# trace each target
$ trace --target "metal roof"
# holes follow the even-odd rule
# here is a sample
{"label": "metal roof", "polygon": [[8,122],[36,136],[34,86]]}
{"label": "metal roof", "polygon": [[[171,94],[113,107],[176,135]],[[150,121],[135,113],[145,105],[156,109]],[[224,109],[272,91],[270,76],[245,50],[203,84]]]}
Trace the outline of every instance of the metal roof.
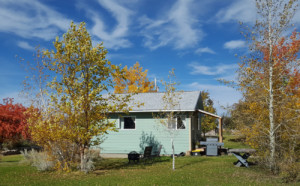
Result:
{"label": "metal roof", "polygon": [[[174,100],[178,100],[178,104],[176,106],[172,106],[167,103],[163,100],[164,92],[141,93],[135,94],[132,95],[131,100],[128,104],[128,106],[132,108],[130,112],[149,112],[170,111],[193,111],[197,110],[199,106],[200,92],[201,91],[190,91],[188,92],[176,92],[174,98],[175,96]],[[118,94],[121,96],[127,94]]]}

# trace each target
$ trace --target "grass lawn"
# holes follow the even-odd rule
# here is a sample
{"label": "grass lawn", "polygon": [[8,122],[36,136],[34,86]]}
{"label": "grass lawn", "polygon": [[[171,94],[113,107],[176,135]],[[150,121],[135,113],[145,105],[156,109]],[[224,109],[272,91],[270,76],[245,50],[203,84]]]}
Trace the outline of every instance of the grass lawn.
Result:
{"label": "grass lawn", "polygon": [[85,174],[80,172],[65,173],[51,172],[38,172],[35,168],[20,162],[22,155],[13,155],[9,156],[4,156],[0,162],[0,185],[87,185],[282,185],[280,178],[273,176],[267,172],[262,170],[257,166],[253,166],[249,168],[240,168],[234,167],[233,163],[237,159],[233,156],[205,157],[207,156],[181,157],[176,158],[176,171],[171,170],[172,162],[169,157],[162,157],[162,161],[157,161],[152,164],[128,164],[128,159],[104,159],[97,162],[95,171],[89,174]]}
{"label": "grass lawn", "polygon": [[250,148],[250,147],[242,142],[241,143],[241,138],[240,140],[237,136],[231,135],[224,135],[223,140],[225,149],[226,148]]}

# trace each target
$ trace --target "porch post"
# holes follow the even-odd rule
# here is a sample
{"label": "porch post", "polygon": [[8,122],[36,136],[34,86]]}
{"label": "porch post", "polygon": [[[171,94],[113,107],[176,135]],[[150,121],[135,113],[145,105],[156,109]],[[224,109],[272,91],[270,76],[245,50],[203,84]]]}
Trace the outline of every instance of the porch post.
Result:
{"label": "porch post", "polygon": [[223,142],[222,129],[222,117],[215,114],[210,113],[206,111],[199,109],[198,108],[198,112],[203,113],[205,114],[219,119],[219,142]]}
{"label": "porch post", "polygon": [[222,119],[220,116],[219,121],[219,142],[223,142],[222,129]]}

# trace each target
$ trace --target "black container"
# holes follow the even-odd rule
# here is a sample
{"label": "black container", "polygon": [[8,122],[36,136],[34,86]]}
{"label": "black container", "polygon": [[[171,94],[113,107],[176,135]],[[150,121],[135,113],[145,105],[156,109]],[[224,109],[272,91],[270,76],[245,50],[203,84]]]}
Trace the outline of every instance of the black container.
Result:
{"label": "black container", "polygon": [[131,151],[128,155],[128,158],[129,162],[132,161],[139,161],[140,155],[140,154],[135,151]]}

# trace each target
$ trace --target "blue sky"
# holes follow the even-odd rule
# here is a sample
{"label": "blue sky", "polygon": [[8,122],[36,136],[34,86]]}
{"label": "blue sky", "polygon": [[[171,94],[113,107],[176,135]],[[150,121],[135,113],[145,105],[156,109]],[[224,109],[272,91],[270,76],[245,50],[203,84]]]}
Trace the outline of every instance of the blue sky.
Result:
{"label": "blue sky", "polygon": [[[244,55],[247,51],[246,43],[240,33],[238,20],[250,25],[255,22],[256,16],[255,3],[250,0],[162,0],[88,0],[84,1],[76,0],[0,0],[0,86],[0,99],[7,97],[14,97],[17,102],[24,102],[18,95],[22,88],[22,83],[26,74],[15,55],[19,55],[27,61],[33,61],[33,56],[36,46],[39,45],[43,48],[52,48],[55,36],[60,36],[68,30],[71,21],[78,23],[84,21],[92,38],[94,44],[102,41],[109,52],[107,57],[112,63],[132,66],[137,60],[144,69],[148,69],[149,80],[159,79],[166,79],[169,71],[174,68],[181,90],[208,90],[220,114],[224,111],[220,108],[238,101],[240,94],[233,89],[219,83],[216,79],[223,78],[229,80],[234,80],[239,60],[234,54]],[[297,11],[294,22],[299,26],[300,20],[300,15]]]}

